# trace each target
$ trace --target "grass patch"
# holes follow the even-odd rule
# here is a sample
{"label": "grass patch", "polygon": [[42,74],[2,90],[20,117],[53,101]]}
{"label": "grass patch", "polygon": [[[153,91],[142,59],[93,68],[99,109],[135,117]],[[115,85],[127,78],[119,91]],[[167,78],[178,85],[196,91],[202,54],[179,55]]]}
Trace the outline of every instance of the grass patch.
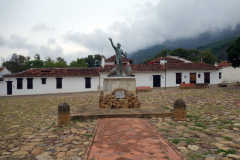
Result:
{"label": "grass patch", "polygon": [[191,130],[203,131],[203,129],[199,129],[195,127],[189,127],[190,131]]}
{"label": "grass patch", "polygon": [[226,136],[220,136],[223,138],[227,140],[233,140],[233,138]]}
{"label": "grass patch", "polygon": [[162,106],[163,109],[170,109],[170,108],[166,106]]}
{"label": "grass patch", "polygon": [[186,123],[179,123],[181,124],[179,125],[188,126],[188,124]]}
{"label": "grass patch", "polygon": [[206,157],[201,154],[197,153],[190,153],[188,154],[187,155],[187,160],[196,160],[200,158],[204,158]]}
{"label": "grass patch", "polygon": [[163,128],[158,130],[162,131],[169,131],[171,130],[167,129],[166,129]]}
{"label": "grass patch", "polygon": [[91,138],[93,134],[82,134],[85,136],[90,138],[90,136]]}
{"label": "grass patch", "polygon": [[223,124],[233,124],[232,120],[220,121],[222,120],[218,121]]}
{"label": "grass patch", "polygon": [[200,123],[195,123],[195,126],[205,128],[203,129],[207,129],[208,128],[204,125]]}
{"label": "grass patch", "polygon": [[168,122],[169,125],[177,126],[179,125],[171,122]]}
{"label": "grass patch", "polygon": [[168,139],[170,140],[174,143],[176,143],[176,144],[180,142],[180,141],[184,141],[188,144],[195,144],[195,142],[200,141],[202,140],[187,139]]}
{"label": "grass patch", "polygon": [[217,153],[225,152],[223,153],[224,155],[231,154],[235,154],[236,152],[236,151],[231,149],[227,150],[219,149],[218,148]]}

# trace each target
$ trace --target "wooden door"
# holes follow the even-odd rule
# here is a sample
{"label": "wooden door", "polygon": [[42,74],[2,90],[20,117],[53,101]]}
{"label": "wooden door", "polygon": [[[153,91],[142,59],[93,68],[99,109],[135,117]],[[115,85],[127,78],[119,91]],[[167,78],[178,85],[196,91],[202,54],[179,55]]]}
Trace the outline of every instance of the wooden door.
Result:
{"label": "wooden door", "polygon": [[153,87],[161,87],[161,82],[160,75],[153,75]]}
{"label": "wooden door", "polygon": [[204,73],[204,83],[206,83],[210,84],[210,73]]}
{"label": "wooden door", "polygon": [[196,73],[190,73],[190,83],[196,84]]}
{"label": "wooden door", "polygon": [[182,82],[182,74],[180,73],[176,73],[176,84],[181,84]]}
{"label": "wooden door", "polygon": [[12,95],[12,81],[7,81],[7,95]]}

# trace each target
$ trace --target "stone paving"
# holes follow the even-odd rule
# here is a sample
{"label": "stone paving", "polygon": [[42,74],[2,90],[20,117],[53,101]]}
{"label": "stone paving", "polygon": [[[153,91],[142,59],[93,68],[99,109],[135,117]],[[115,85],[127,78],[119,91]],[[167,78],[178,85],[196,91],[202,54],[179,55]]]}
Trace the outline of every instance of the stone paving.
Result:
{"label": "stone paving", "polygon": [[183,159],[179,154],[179,153],[172,148],[145,119],[141,118],[104,118],[100,120],[95,137],[93,141],[89,155],[87,160],[114,160],[112,159],[121,160],[127,160],[125,159],[134,160],[179,160]]}
{"label": "stone paving", "polygon": [[[187,103],[187,122],[182,122],[174,121],[170,118],[159,118],[149,117],[149,121],[153,124],[160,133],[169,140],[184,157],[190,160],[233,160],[240,159],[240,86],[230,86],[225,88],[210,87],[209,89],[200,89],[178,90],[178,88],[154,89],[150,92],[139,93],[138,97],[142,104],[150,103],[173,112],[173,104],[176,99],[181,98]],[[90,142],[97,120],[71,121],[70,125],[62,128],[57,128],[57,106],[62,102],[67,102],[71,107],[71,112],[80,105],[98,105],[98,99],[99,95],[95,93],[77,94],[53,95],[43,96],[39,95],[35,96],[28,96],[0,97],[0,159],[8,160],[17,159],[49,159],[83,159]]]}

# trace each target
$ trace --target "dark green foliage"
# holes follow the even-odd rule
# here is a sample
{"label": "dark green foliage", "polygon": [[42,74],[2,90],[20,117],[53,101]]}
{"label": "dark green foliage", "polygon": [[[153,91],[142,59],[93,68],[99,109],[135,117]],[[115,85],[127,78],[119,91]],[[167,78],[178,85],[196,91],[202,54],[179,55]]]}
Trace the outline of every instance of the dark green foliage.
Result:
{"label": "dark green foliage", "polygon": [[203,129],[207,129],[208,128],[204,125],[200,123],[195,123],[195,126],[205,128]]}
{"label": "dark green foliage", "polygon": [[28,60],[28,56],[27,59],[25,56],[21,55],[17,55],[17,53],[14,53],[11,58],[10,60],[5,62],[5,60],[2,64],[2,66],[4,66],[10,71],[13,73],[20,72],[27,69],[27,67],[25,65]]}
{"label": "dark green foliage", "polygon": [[227,56],[228,61],[230,61],[231,62],[233,67],[235,68],[240,66],[240,37],[239,37],[234,44],[233,44],[227,48],[226,52],[228,53],[228,58]]}
{"label": "dark green foliage", "polygon": [[237,152],[234,150],[230,149],[228,150],[218,149],[217,152],[218,153],[224,152],[224,155],[231,154],[235,154]]}
{"label": "dark green foliage", "polygon": [[169,47],[164,45],[157,45],[146,49],[140,50],[134,53],[130,54],[129,55],[127,58],[132,59],[134,64],[141,64],[148,59],[151,59],[157,54],[163,50],[170,50],[174,49],[173,47]]}
{"label": "dark green foliage", "polygon": [[148,59],[143,62],[145,64],[149,63],[152,60],[159,57],[165,57],[167,53],[172,56],[179,56],[180,58],[184,58],[194,62],[201,62],[201,54],[202,56],[202,62],[208,63],[209,64],[213,64],[217,61],[217,57],[212,54],[211,50],[205,51],[200,52],[200,51],[195,49],[191,49],[187,50],[182,48],[178,48],[171,51],[172,50],[163,50],[157,54],[151,59]]}
{"label": "dark green foliage", "polygon": [[236,38],[235,35],[234,37],[225,39],[223,40],[212,43],[202,46],[197,47],[196,49],[201,50],[199,51],[207,50],[211,50],[213,54],[213,55],[217,57],[219,62],[222,61],[228,60],[227,59],[227,54],[226,49],[235,42]]}
{"label": "dark green foliage", "polygon": [[87,66],[87,65],[84,59],[82,57],[80,60],[78,57],[76,62],[75,60],[70,63],[70,67],[79,67],[86,68]]}
{"label": "dark green foliage", "polygon": [[89,56],[84,58],[84,59],[87,65],[87,67],[99,67],[101,63],[101,56],[98,54],[94,55],[95,56],[91,55],[87,55]]}
{"label": "dark green foliage", "polygon": [[55,67],[55,61],[50,58],[52,57],[46,57],[46,61],[44,61],[44,65],[45,63],[44,67],[46,68],[50,68],[53,67],[51,68]]}
{"label": "dark green foliage", "polygon": [[[72,67],[81,67],[83,68],[88,67],[86,63],[85,58],[77,58],[76,62],[75,60],[73,60],[68,67],[67,63],[64,58],[60,57],[56,58],[56,61],[55,61],[50,57],[45,57],[46,60],[44,61],[40,59],[40,55],[39,54],[35,54],[34,56],[34,60],[29,60],[32,59],[28,56],[26,57],[22,55],[18,55],[17,53],[14,53],[9,61],[3,61],[2,66],[6,67],[11,73],[15,73],[19,72],[24,71],[31,68],[58,68],[65,67],[63,68]],[[98,54],[97,54],[93,56],[91,55],[87,57],[92,57],[92,66],[97,67],[99,67],[101,63],[101,56]]]}
{"label": "dark green foliage", "polygon": [[204,51],[200,52],[202,53],[202,61],[209,64],[215,64],[213,63],[217,62],[217,57],[213,55],[211,50],[207,50],[209,51]]}
{"label": "dark green foliage", "polygon": [[90,137],[88,138],[92,137],[93,134],[82,134],[85,136]]}
{"label": "dark green foliage", "polygon": [[31,60],[33,61],[29,61],[26,63],[26,67],[29,68],[43,68],[44,64],[45,63],[41,60]]}

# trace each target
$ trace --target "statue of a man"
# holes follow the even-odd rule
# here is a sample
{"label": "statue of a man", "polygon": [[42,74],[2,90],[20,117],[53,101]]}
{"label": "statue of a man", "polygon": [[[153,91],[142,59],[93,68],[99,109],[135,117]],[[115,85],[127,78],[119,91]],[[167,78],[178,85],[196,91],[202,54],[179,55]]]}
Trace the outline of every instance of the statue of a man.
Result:
{"label": "statue of a man", "polygon": [[[113,43],[111,38],[109,38],[109,39],[111,43],[113,48],[114,48],[116,55],[117,70],[117,74],[115,75],[119,76],[118,75],[122,76],[122,57],[120,56],[124,55],[124,57],[127,57],[127,53],[125,51],[125,55],[122,50],[121,48],[120,50],[121,44],[119,43],[117,43],[117,47],[115,47]],[[119,66],[120,68],[120,75],[119,72]]]}

